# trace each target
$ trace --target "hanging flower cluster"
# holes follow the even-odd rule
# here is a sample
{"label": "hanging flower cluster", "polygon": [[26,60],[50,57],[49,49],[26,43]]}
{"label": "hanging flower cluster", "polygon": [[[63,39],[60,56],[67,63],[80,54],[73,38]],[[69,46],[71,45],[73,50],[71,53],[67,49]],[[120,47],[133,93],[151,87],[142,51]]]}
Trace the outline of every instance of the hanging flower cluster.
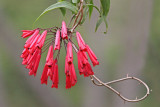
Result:
{"label": "hanging flower cluster", "polygon": [[[22,35],[23,38],[29,37],[25,43],[23,53],[22,51],[21,57],[23,60],[22,64],[25,65],[28,70],[29,68],[29,75],[33,75],[36,76],[36,75],[41,57],[41,54],[49,48],[48,53],[46,58],[46,62],[41,76],[41,84],[47,84],[48,78],[49,76],[52,83],[52,87],[58,88],[59,79],[58,74],[58,61],[62,43],[63,41],[66,52],[65,65],[66,85],[66,89],[70,88],[76,84],[77,80],[76,74],[73,62],[73,55],[72,48],[74,49],[77,54],[78,64],[79,73],[80,75],[84,75],[84,77],[87,77],[94,74],[94,73],[90,64],[88,58],[89,55],[89,57],[93,65],[94,66],[99,65],[99,63],[96,56],[89,46],[85,43],[80,33],[78,32],[74,32],[72,33],[69,28],[66,27],[66,24],[63,20],[61,28],[55,27],[44,29],[39,28],[32,30],[22,30],[23,34]],[[76,38],[78,43],[77,47],[71,39]],[[76,37],[72,34],[76,33]],[[48,37],[46,36],[52,36],[50,37],[46,38]],[[56,53],[58,55],[53,55]],[[88,53],[88,56],[87,55],[86,53]],[[42,32],[41,34],[39,33]]]}
{"label": "hanging flower cluster", "polygon": [[[58,28],[59,27],[54,27],[45,29],[37,28],[33,30],[22,30],[22,37],[25,38],[29,37],[26,42],[24,46],[24,49],[21,55],[22,60],[23,58],[22,64],[26,66],[27,69],[29,69],[29,75],[33,75],[36,76],[42,53],[43,53],[47,50],[48,50],[48,54],[47,55],[46,60],[43,71],[41,77],[41,84],[47,84],[48,82],[48,77],[52,82],[52,88],[58,88],[59,78],[58,66],[58,62],[62,45],[63,43],[66,51],[65,64],[65,70],[64,70],[66,77],[66,89],[68,89],[75,85],[77,82],[77,78],[76,73],[73,62],[73,51],[72,53],[73,49],[77,55],[78,63],[79,74],[84,76],[85,77],[91,76],[90,77],[92,82],[97,86],[103,86],[109,89],[116,94],[122,99],[125,101],[130,102],[138,102],[144,99],[150,94],[150,90],[147,84],[138,78],[134,77],[131,77],[127,75],[127,77],[107,82],[104,82],[95,76],[91,65],[95,66],[100,64],[99,63],[96,56],[89,46],[85,43],[80,33],[78,32],[74,32],[77,27],[77,26],[82,25],[85,21],[88,14],[90,18],[91,17],[93,8],[95,8],[98,12],[100,17],[99,18],[96,24],[95,32],[98,28],[103,21],[105,21],[104,22],[106,26],[106,32],[103,33],[107,33],[108,25],[106,19],[107,18],[110,6],[110,0],[100,0],[100,8],[93,4],[93,0],[69,0],[71,1],[63,0],[58,0],[58,1],[47,8],[45,9],[35,21],[34,23],[39,20],[40,17],[46,13],[47,13],[52,10],[59,8],[59,9],[63,8],[62,14],[65,16],[65,12],[67,8],[68,9],[73,12],[72,13],[73,15],[70,21],[70,25],[74,19],[74,21],[71,29],[66,27],[66,24],[63,20],[62,25],[62,27]],[[130,79],[135,80],[144,85],[147,90],[146,94],[143,97],[136,99],[131,100],[123,96],[119,91],[115,89],[110,86],[111,84],[127,80],[129,80]],[[75,45],[73,41],[74,38],[76,38],[78,45],[78,46]],[[92,65],[89,62],[89,58],[92,63]]]}

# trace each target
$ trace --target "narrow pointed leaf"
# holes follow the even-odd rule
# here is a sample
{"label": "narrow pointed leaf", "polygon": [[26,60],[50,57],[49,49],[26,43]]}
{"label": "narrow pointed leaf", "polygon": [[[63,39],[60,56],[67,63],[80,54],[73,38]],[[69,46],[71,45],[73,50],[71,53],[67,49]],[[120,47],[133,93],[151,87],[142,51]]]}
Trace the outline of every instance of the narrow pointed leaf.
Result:
{"label": "narrow pointed leaf", "polygon": [[58,2],[50,6],[43,11],[40,16],[36,19],[34,23],[39,20],[40,17],[46,13],[52,10],[59,8],[66,8],[70,10],[74,13],[76,14],[78,12],[78,8],[71,3],[66,1],[61,1],[63,2]]}
{"label": "narrow pointed leaf", "polygon": [[90,3],[91,5],[89,7],[89,18],[90,20],[93,10],[93,0],[91,0]]}
{"label": "narrow pointed leaf", "polygon": [[103,16],[107,16],[109,11],[110,5],[110,0],[100,0],[103,14]]}
{"label": "narrow pointed leaf", "polygon": [[101,13],[98,7],[92,4],[86,4],[86,6],[91,6],[94,7],[99,13],[101,17]]}
{"label": "narrow pointed leaf", "polygon": [[[65,16],[66,12],[66,9],[64,8],[60,8],[60,10],[63,16]],[[61,2],[66,0],[58,0],[58,2]]]}
{"label": "narrow pointed leaf", "polygon": [[103,33],[106,34],[108,30],[108,24],[106,19],[104,15],[103,19],[106,27],[106,32]]}
{"label": "narrow pointed leaf", "polygon": [[103,21],[103,17],[100,17],[97,22],[96,24],[95,33],[102,22]]}

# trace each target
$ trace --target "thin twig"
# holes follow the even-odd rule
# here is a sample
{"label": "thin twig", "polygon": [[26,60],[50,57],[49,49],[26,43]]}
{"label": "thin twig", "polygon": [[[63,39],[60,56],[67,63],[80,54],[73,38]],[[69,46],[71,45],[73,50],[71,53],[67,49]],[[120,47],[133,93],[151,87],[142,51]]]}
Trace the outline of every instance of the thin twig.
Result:
{"label": "thin twig", "polygon": [[45,41],[45,42],[42,48],[43,49],[47,47],[49,47],[47,46],[53,42],[55,41],[51,39],[52,40]]}
{"label": "thin twig", "polygon": [[50,45],[54,43],[54,40],[52,40],[43,45],[42,50],[41,54],[42,53],[45,52],[48,48]]}
{"label": "thin twig", "polygon": [[[100,86],[105,86],[106,87],[112,91],[125,101],[130,102],[138,102],[145,99],[150,93],[150,90],[147,84],[138,78],[134,77],[131,77],[127,76],[126,78],[122,78],[117,80],[115,80],[105,83],[103,82],[98,78],[94,75],[90,76],[91,78],[91,80],[95,85]],[[121,92],[119,92],[110,86],[109,84],[111,84],[123,81],[128,80],[130,79],[135,80],[139,82],[144,85],[147,91],[145,95],[143,97],[139,98],[138,99],[137,96],[135,100],[131,100],[125,97],[121,94],[119,93]],[[95,81],[95,80],[98,82],[97,84]]]}
{"label": "thin twig", "polygon": [[[55,37],[52,37],[45,39],[45,42],[52,39],[55,39]],[[47,33],[47,35],[48,35],[48,34]]]}
{"label": "thin twig", "polygon": [[80,4],[80,8],[76,16],[74,23],[72,27],[74,27],[76,23],[81,12],[81,5],[83,4]]}
{"label": "thin twig", "polygon": [[71,18],[70,23],[69,21],[68,27],[69,27],[73,19],[76,15],[74,14]]}
{"label": "thin twig", "polygon": [[[71,32],[73,32],[76,27],[80,24],[83,17],[83,0],[80,0],[80,7],[78,12],[76,16],[76,18],[72,27]],[[80,14],[81,14],[81,16],[77,24],[76,23],[78,19]]]}
{"label": "thin twig", "polygon": [[69,40],[72,44],[72,46],[75,52],[77,53],[78,52],[78,48],[73,42],[70,38]]}
{"label": "thin twig", "polygon": [[74,26],[73,27],[71,30],[72,33],[76,27],[81,23],[83,16],[83,7],[81,10],[81,16],[78,23]]}

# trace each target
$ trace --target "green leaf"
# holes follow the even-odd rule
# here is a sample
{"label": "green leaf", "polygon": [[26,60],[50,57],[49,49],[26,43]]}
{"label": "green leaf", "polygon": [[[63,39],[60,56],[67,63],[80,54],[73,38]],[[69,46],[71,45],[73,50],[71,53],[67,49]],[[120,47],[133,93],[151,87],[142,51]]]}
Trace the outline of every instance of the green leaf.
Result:
{"label": "green leaf", "polygon": [[110,0],[99,0],[101,1],[101,5],[103,14],[103,16],[107,16],[109,11],[110,5]]}
{"label": "green leaf", "polygon": [[105,23],[106,27],[106,32],[103,33],[106,34],[108,30],[108,24],[105,16],[104,15],[103,19]]}
{"label": "green leaf", "polygon": [[95,32],[96,32],[101,23],[104,21],[106,27],[106,31],[103,33],[106,34],[108,30],[108,24],[106,18],[106,16],[103,16],[99,18],[96,24]]}
{"label": "green leaf", "polygon": [[[66,9],[64,8],[60,8],[60,10],[63,16],[65,16],[66,12]],[[61,2],[66,0],[57,0],[57,2]]]}
{"label": "green leaf", "polygon": [[64,17],[66,13],[66,9],[64,8],[60,8],[62,14]]}
{"label": "green leaf", "polygon": [[89,5],[89,18],[90,20],[93,10],[93,0],[91,0],[90,3],[92,5]]}
{"label": "green leaf", "polygon": [[61,1],[63,2],[58,2],[52,5],[45,9],[35,21],[34,23],[38,21],[41,16],[50,11],[58,8],[66,8],[70,10],[76,14],[78,12],[78,8],[71,3],[66,1]]}
{"label": "green leaf", "polygon": [[92,4],[86,4],[86,6],[93,6],[99,13],[101,16],[101,13],[98,7]]}
{"label": "green leaf", "polygon": [[106,28],[106,32],[103,32],[106,34],[108,29],[108,25],[106,19],[107,16],[109,11],[110,5],[110,0],[100,0],[101,4],[100,8],[100,12],[101,16],[98,20],[96,24],[95,32],[96,32],[101,23],[104,21]]}
{"label": "green leaf", "polygon": [[100,17],[97,22],[96,24],[95,33],[102,22],[103,21],[103,17]]}

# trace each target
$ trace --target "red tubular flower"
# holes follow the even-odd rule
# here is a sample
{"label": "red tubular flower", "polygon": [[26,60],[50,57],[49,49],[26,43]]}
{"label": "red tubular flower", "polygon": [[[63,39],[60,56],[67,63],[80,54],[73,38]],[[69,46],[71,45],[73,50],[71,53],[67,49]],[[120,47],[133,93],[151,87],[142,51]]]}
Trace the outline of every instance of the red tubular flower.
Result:
{"label": "red tubular flower", "polygon": [[[47,76],[50,76],[50,80],[52,80],[53,81],[53,79],[54,78],[53,75],[54,75],[55,66],[57,64],[57,59],[54,60],[52,60],[52,62],[50,61],[49,63],[46,64],[48,65],[48,72],[47,72]],[[57,65],[57,66],[59,66]],[[57,69],[56,69],[57,70]],[[57,71],[58,72],[58,71]]]}
{"label": "red tubular flower", "polygon": [[22,36],[24,38],[31,36],[35,31],[36,30],[22,30],[23,33]]}
{"label": "red tubular flower", "polygon": [[44,44],[47,33],[47,30],[45,30],[41,35],[37,42],[37,45],[35,45],[39,48],[42,48]]}
{"label": "red tubular flower", "polygon": [[22,65],[26,65],[27,64],[27,60],[26,59],[28,58],[24,58],[22,62]]}
{"label": "red tubular flower", "polygon": [[67,57],[66,55],[65,62],[65,74],[68,75],[69,73],[69,69],[68,66],[69,68],[68,64]]}
{"label": "red tubular flower", "polygon": [[54,67],[55,63],[58,63],[54,61],[53,60],[53,45],[50,45],[48,53],[46,58],[46,62],[41,78],[41,84],[45,83],[46,85],[47,83],[48,77],[49,75],[51,80],[52,79],[54,71]]}
{"label": "red tubular flower", "polygon": [[76,84],[77,80],[77,79],[74,66],[73,63],[73,59],[72,46],[71,42],[68,42],[67,49],[67,53],[65,61],[65,67],[66,81],[66,89],[70,88]]}
{"label": "red tubular flower", "polygon": [[71,42],[68,42],[67,49],[67,59],[68,63],[72,63],[73,61],[73,55],[72,50],[72,46]]}
{"label": "red tubular flower", "polygon": [[46,59],[47,66],[48,65],[52,65],[52,63],[51,63],[53,59],[53,45],[50,45]]}
{"label": "red tubular flower", "polygon": [[39,49],[37,48],[33,54],[33,56],[31,53],[31,56],[28,61],[28,65],[29,64],[32,62],[34,61],[32,60],[36,60],[35,59],[39,53]]}
{"label": "red tubular flower", "polygon": [[85,43],[79,32],[76,32],[77,40],[80,50],[86,51],[86,48]]}
{"label": "red tubular flower", "polygon": [[[74,66],[73,63],[69,64],[70,63],[66,63],[65,67],[66,79],[66,89],[68,89],[75,85],[77,81],[77,79]],[[65,59],[67,60],[67,58]],[[68,61],[66,61],[66,62],[67,62]]]}
{"label": "red tubular flower", "polygon": [[29,54],[28,49],[25,48],[22,53],[20,57],[22,58],[26,58],[28,55]]}
{"label": "red tubular flower", "polygon": [[62,24],[61,35],[62,39],[68,39],[67,30],[66,23],[63,21],[62,20]]}
{"label": "red tubular flower", "polygon": [[46,64],[48,67],[48,69],[47,76],[51,76],[49,77],[52,78],[53,72],[54,61],[53,60],[53,46],[52,44],[49,48],[49,49],[46,59]]}
{"label": "red tubular flower", "polygon": [[29,48],[33,41],[39,33],[39,30],[36,30],[31,37],[29,37],[25,43],[24,48]]}
{"label": "red tubular flower", "polygon": [[77,52],[78,62],[78,67],[80,75],[82,75],[83,73],[84,77],[87,77],[94,74],[93,69],[92,71],[91,65],[90,65],[86,56],[83,51],[79,51]]}
{"label": "red tubular flower", "polygon": [[35,38],[31,44],[29,48],[29,52],[32,53],[34,52],[36,48],[36,44],[40,36],[40,34],[38,34]]}
{"label": "red tubular flower", "polygon": [[[33,36],[29,37],[25,44],[24,48],[25,48],[22,53],[21,56],[23,59],[23,60],[22,64],[27,66],[25,67],[30,70],[29,75],[33,75],[36,76],[36,74],[40,60],[41,56],[41,49],[37,48],[36,45],[37,42],[40,36],[39,31],[40,30],[35,29],[37,30],[32,30],[35,31],[31,34],[31,33],[29,33],[33,31],[25,30],[21,31],[26,33],[27,34],[28,32],[28,36],[30,34]],[[23,37],[27,37],[26,35]]]}
{"label": "red tubular flower", "polygon": [[58,72],[58,66],[57,62],[54,66],[54,70],[52,71],[54,71],[52,80],[52,84],[51,88],[56,87],[54,88],[58,88],[59,79]]}
{"label": "red tubular flower", "polygon": [[66,89],[67,89],[71,88],[71,84],[70,79],[71,78],[70,75],[66,75]]}
{"label": "red tubular flower", "polygon": [[77,82],[77,78],[75,70],[73,63],[69,66],[71,67],[69,68],[71,72],[72,77],[71,78],[71,85],[74,86]]}
{"label": "red tubular flower", "polygon": [[87,52],[92,62],[93,66],[98,65],[99,65],[99,63],[96,56],[89,46],[87,45],[86,44]]}
{"label": "red tubular flower", "polygon": [[41,56],[41,50],[37,48],[34,53],[33,56],[29,59],[27,65],[28,63],[27,67],[28,65],[28,69],[30,69],[29,75],[34,75],[35,77],[38,69],[38,68]]}
{"label": "red tubular flower", "polygon": [[55,41],[54,50],[60,50],[60,30],[57,30],[56,35]]}
{"label": "red tubular flower", "polygon": [[41,79],[41,84],[45,84],[44,83],[47,85],[48,78],[47,74],[48,70],[48,65],[45,64],[42,74]]}
{"label": "red tubular flower", "polygon": [[23,62],[22,63],[23,65],[27,65],[29,59],[31,58],[32,54],[31,55],[28,51],[27,54],[24,58],[23,54],[23,52],[21,56],[23,57]]}
{"label": "red tubular flower", "polygon": [[38,68],[41,57],[41,53],[40,55],[41,52],[39,52],[39,55],[38,53],[37,57],[35,61],[35,65],[33,67],[33,73],[35,77],[38,69]]}

